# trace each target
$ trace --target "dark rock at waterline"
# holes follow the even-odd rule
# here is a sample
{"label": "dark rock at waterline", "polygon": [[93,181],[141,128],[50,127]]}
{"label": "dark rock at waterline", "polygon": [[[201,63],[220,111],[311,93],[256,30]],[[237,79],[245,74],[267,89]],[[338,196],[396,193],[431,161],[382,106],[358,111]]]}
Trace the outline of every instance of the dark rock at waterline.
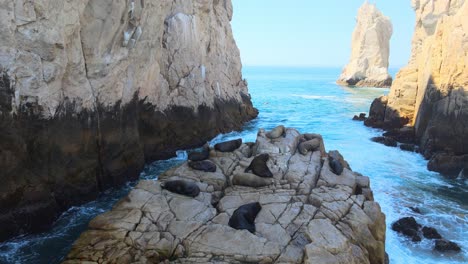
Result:
{"label": "dark rock at waterline", "polygon": [[399,146],[401,150],[406,151],[413,152],[417,152],[417,148],[416,145],[412,144],[400,144]]}
{"label": "dark rock at waterline", "polygon": [[375,137],[371,138],[372,141],[383,144],[390,147],[397,147],[398,144],[397,143],[394,139],[387,137],[382,136],[380,137]]}
{"label": "dark rock at waterline", "polygon": [[460,246],[454,242],[443,239],[439,239],[435,241],[434,251],[435,250],[441,252],[447,252],[449,251],[460,252],[461,250]]}
{"label": "dark rock at waterline", "polygon": [[456,178],[460,176],[463,169],[464,171],[461,175],[467,174],[468,168],[468,154],[462,155],[456,155],[445,153],[438,153],[433,155],[431,159],[429,160],[428,165],[429,170],[438,172],[445,176],[449,178]]}
{"label": "dark rock at waterline", "polygon": [[441,239],[442,237],[435,228],[431,227],[424,226],[422,229],[423,236],[428,239]]}
{"label": "dark rock at waterline", "polygon": [[391,228],[395,231],[404,235],[412,239],[413,242],[417,242],[421,241],[421,238],[419,234],[419,230],[421,227],[421,225],[417,223],[414,217],[405,217],[398,220],[392,224]]}
{"label": "dark rock at waterline", "polygon": [[355,115],[352,120],[357,121],[364,121],[368,118],[366,118],[366,113],[360,113],[359,116]]}
{"label": "dark rock at waterline", "polygon": [[412,144],[415,142],[415,137],[414,128],[412,127],[405,126],[405,127],[398,129],[391,129],[387,131],[383,134],[383,136],[392,138],[393,139],[401,143]]}
{"label": "dark rock at waterline", "polygon": [[[135,98],[125,105],[118,104],[112,107],[97,106],[95,110],[87,110],[77,113],[72,102],[65,102],[53,118],[44,120],[40,115],[40,106],[34,104],[20,109],[15,115],[11,115],[11,100],[0,101],[0,179],[2,183],[0,187],[0,242],[21,233],[39,232],[47,229],[60,213],[71,207],[96,199],[101,191],[137,179],[145,163],[174,156],[176,150],[196,147],[201,145],[217,134],[241,128],[243,123],[255,117],[258,113],[252,105],[248,96],[242,96],[243,102],[215,100],[214,107],[200,106],[196,110],[184,107],[173,107],[163,112],[157,111],[155,106]],[[9,85],[1,81],[0,90],[9,93]]]}
{"label": "dark rock at waterline", "polygon": [[369,113],[369,116],[364,122],[365,125],[371,127],[378,128],[382,128],[384,127],[384,123],[385,113],[388,101],[388,99],[385,95],[381,97],[377,98],[372,102]]}

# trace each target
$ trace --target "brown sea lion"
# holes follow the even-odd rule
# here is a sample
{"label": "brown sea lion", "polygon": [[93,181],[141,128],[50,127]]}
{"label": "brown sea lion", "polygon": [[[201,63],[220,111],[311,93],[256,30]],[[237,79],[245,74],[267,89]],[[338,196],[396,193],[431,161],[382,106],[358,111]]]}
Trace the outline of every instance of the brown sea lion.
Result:
{"label": "brown sea lion", "polygon": [[286,130],[284,126],[282,125],[275,127],[274,129],[269,132],[266,133],[266,136],[270,139],[275,139],[280,137],[284,135]]}
{"label": "brown sea lion", "polygon": [[233,176],[232,183],[234,185],[246,186],[251,187],[262,187],[270,185],[274,182],[272,179],[263,178],[251,173],[238,173]]}
{"label": "brown sea lion", "polygon": [[319,148],[323,157],[326,153],[324,143],[322,135],[314,133],[305,133],[307,134],[303,134],[303,137],[306,141],[314,139],[318,139],[320,142],[320,148]]}
{"label": "brown sea lion", "polygon": [[255,233],[256,230],[255,225],[255,219],[258,214],[262,208],[259,202],[254,202],[256,203],[251,203],[243,205],[236,209],[233,214],[229,220],[228,225],[233,228],[239,230],[247,230],[252,233]]}
{"label": "brown sea lion", "polygon": [[169,181],[162,183],[161,182],[161,187],[171,192],[187,196],[194,197],[198,196],[200,192],[200,190],[197,184],[196,183],[183,180],[171,180],[173,181]]}
{"label": "brown sea lion", "polygon": [[265,177],[270,178],[274,176],[266,164],[269,159],[269,154],[264,153],[259,155],[254,158],[250,164],[245,170],[246,173],[250,170],[256,175],[261,177]]}
{"label": "brown sea lion", "polygon": [[231,152],[237,149],[238,148],[242,145],[242,139],[235,139],[237,140],[233,140],[219,143],[214,146],[215,150],[222,152]]}
{"label": "brown sea lion", "polygon": [[203,147],[201,152],[197,152],[195,151],[188,154],[188,160],[193,161],[201,161],[205,160],[209,158],[210,147],[209,146],[207,142]]}
{"label": "brown sea lion", "polygon": [[196,162],[190,161],[188,163],[189,167],[195,170],[207,172],[216,172],[217,167],[216,166],[214,163],[208,160],[204,160],[202,161],[194,161]]}
{"label": "brown sea lion", "polygon": [[304,141],[298,144],[298,150],[302,155],[306,155],[309,151],[314,151],[320,148],[320,140],[316,138],[315,139]]}

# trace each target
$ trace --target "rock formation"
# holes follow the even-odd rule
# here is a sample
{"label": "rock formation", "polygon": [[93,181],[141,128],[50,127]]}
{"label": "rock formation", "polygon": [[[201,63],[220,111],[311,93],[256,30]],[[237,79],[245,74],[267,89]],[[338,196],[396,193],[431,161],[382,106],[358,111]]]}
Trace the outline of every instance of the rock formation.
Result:
{"label": "rock formation", "polygon": [[230,0],[197,0],[189,1],[167,0],[156,1],[134,0],[76,0],[70,1],[48,0],[37,1],[15,0],[0,2],[0,132],[0,227],[0,241],[20,232],[34,231],[48,226],[59,213],[69,207],[95,198],[99,191],[137,178],[145,162],[173,155],[176,149],[200,145],[218,133],[240,128],[242,123],[255,117],[258,113],[252,106],[246,84],[242,79],[240,56],[231,31],[232,6]]}
{"label": "rock formation", "polygon": [[392,82],[392,78],[388,72],[390,45],[390,41],[393,31],[392,24],[389,18],[383,15],[374,4],[371,4],[366,1],[359,9],[357,19],[357,24],[352,36],[352,45],[351,58],[349,63],[344,69],[337,82],[342,85],[349,85],[379,87],[389,87]]}
{"label": "rock formation", "polygon": [[[375,104],[380,110],[371,109],[371,112],[377,112],[378,116],[369,116],[383,128],[399,128],[404,125],[414,126],[414,133],[422,151],[426,158],[436,157],[438,161],[433,161],[430,168],[450,176],[458,175],[462,169],[468,167],[468,93],[468,18],[468,1],[460,0],[453,1],[443,0],[413,0],[412,4],[416,14],[416,26],[412,46],[412,54],[408,65],[402,69],[397,75],[387,99],[382,103]],[[452,164],[447,167],[443,164]]]}
{"label": "rock formation", "polygon": [[[159,181],[142,181],[110,211],[98,216],[90,222],[89,230],[84,232],[74,244],[64,263],[70,264],[88,261],[95,263],[107,262],[114,263],[157,263],[164,260],[174,263],[364,263],[384,264],[385,259],[385,216],[381,211],[379,204],[374,201],[368,178],[352,171],[338,152],[323,153],[320,147],[303,155],[296,150],[302,136],[297,130],[287,128],[284,137],[269,140],[264,130],[260,130],[255,144],[244,144],[237,150],[227,153],[211,151],[209,159],[219,167],[214,173],[205,173],[191,169],[186,163],[171,169],[161,175]],[[268,166],[273,173],[272,185],[259,188],[231,185],[233,177],[244,172],[254,157],[265,153],[269,154]],[[255,233],[231,228],[228,223],[234,211],[242,205],[260,202],[261,209],[255,220]],[[197,183],[201,191],[199,197],[191,198],[162,190],[160,181],[164,182],[181,179]],[[340,175],[335,175],[329,163],[332,154],[344,166]]]}

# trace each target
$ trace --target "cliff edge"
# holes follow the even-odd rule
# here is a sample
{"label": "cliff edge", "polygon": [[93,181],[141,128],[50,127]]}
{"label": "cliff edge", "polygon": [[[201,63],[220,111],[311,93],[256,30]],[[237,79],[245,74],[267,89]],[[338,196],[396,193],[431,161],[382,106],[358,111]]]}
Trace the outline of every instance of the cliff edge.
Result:
{"label": "cliff edge", "polygon": [[218,133],[239,129],[243,123],[255,117],[258,111],[252,106],[246,83],[242,78],[240,56],[231,31],[232,5],[230,0],[156,1],[134,0],[116,0],[36,1],[17,0],[0,2],[0,132],[0,226],[0,240],[25,232],[35,231],[48,227],[58,214],[71,206],[94,199],[100,191],[137,178],[145,162],[174,155],[175,149],[199,146]]}
{"label": "cliff edge", "polygon": [[463,168],[468,173],[468,33],[468,2],[463,0],[452,1],[444,0],[413,0],[412,4],[416,14],[416,25],[412,43],[412,53],[409,63],[398,73],[389,93],[388,97],[377,100],[371,109],[370,121],[368,125],[393,129],[398,129],[405,125],[414,128],[414,136],[424,156],[430,160],[428,168],[453,177],[463,174]]}
{"label": "cliff edge", "polygon": [[[322,136],[315,134],[300,134],[297,130],[289,128],[272,138],[270,133],[260,130],[255,143],[239,144],[237,149],[227,152],[212,150],[204,164],[213,164],[214,170],[204,172],[194,169],[193,163],[189,161],[162,174],[157,181],[142,181],[110,211],[98,216],[91,221],[89,227],[74,244],[64,264],[90,262],[133,263],[253,263],[330,263],[385,264],[385,216],[373,198],[369,178],[352,171],[347,163],[337,151],[325,152]],[[182,195],[181,189],[167,187],[175,184],[186,190],[199,190]],[[258,168],[263,168],[260,172],[270,171],[272,177],[258,177]],[[251,173],[245,173],[246,169],[253,168]]]}
{"label": "cliff edge", "polygon": [[393,32],[393,28],[390,19],[382,14],[377,8],[375,4],[371,4],[366,1],[359,9],[357,17],[357,23],[352,36],[352,45],[350,62],[344,69],[336,83],[343,85],[368,86],[375,87],[389,87],[392,82],[392,77],[388,74],[390,43],[390,39]]}

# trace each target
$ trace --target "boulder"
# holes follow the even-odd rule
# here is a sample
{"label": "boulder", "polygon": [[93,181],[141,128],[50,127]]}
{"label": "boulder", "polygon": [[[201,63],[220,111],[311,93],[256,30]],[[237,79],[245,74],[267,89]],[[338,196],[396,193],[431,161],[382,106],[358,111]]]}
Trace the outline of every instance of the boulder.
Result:
{"label": "boulder", "polygon": [[371,138],[371,140],[378,143],[383,144],[386,146],[393,147],[397,147],[398,143],[394,139],[387,137],[382,136],[380,137],[375,137]]}
{"label": "boulder", "polygon": [[451,251],[456,252],[460,252],[461,250],[460,246],[454,242],[443,239],[439,239],[435,241],[435,243],[434,250],[442,252],[447,252]]}
{"label": "boulder", "polygon": [[392,224],[391,228],[395,231],[404,235],[410,238],[413,242],[417,242],[421,241],[421,236],[420,238],[419,230],[421,227],[421,225],[417,223],[414,217],[405,217],[398,220]]}

